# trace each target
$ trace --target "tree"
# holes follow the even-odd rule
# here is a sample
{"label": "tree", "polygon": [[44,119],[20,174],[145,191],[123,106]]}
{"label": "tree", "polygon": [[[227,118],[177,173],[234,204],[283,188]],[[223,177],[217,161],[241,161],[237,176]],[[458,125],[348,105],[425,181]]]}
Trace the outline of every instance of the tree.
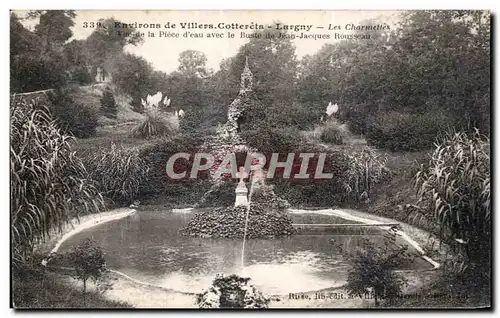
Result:
{"label": "tree", "polygon": [[85,40],[74,40],[64,45],[63,51],[64,61],[67,70],[70,74],[71,79],[81,85],[88,84],[92,83],[92,77],[90,73],[91,65],[92,65],[86,53]]}
{"label": "tree", "polygon": [[73,10],[40,10],[36,11],[31,11],[27,17],[32,18],[39,17],[39,22],[35,27],[35,33],[44,39],[44,45],[58,45],[62,46],[73,34],[71,29],[74,25],[74,19],[76,15]]}
{"label": "tree", "polygon": [[88,64],[93,66],[93,72],[92,76],[95,76],[97,68],[99,68],[106,73],[110,73],[113,74],[120,71],[120,69],[123,65],[119,63],[124,52],[123,48],[127,45],[132,45],[136,46],[143,43],[144,39],[138,35],[134,28],[127,27],[123,28],[115,28],[115,23],[123,25],[121,21],[116,20],[112,18],[100,19],[97,23],[100,27],[96,28],[84,42],[84,53],[87,57]]}
{"label": "tree", "polygon": [[175,71],[168,75],[166,84],[169,88],[169,96],[172,101],[172,106],[183,109],[184,111],[199,110],[205,106],[206,106],[204,83],[210,79],[203,79],[199,77]]}
{"label": "tree", "polygon": [[208,76],[208,72],[206,66],[207,59],[204,53],[199,51],[191,50],[187,50],[180,53],[179,58],[179,64],[178,71],[188,76],[195,76],[203,78]]}
{"label": "tree", "polygon": [[119,55],[116,59],[113,75],[113,80],[117,87],[123,92],[130,95],[132,98],[132,106],[135,111],[140,112],[144,110],[141,102],[141,98],[145,98],[148,94],[152,94],[156,93],[151,85],[151,77],[153,73],[153,66],[143,58],[129,53],[124,53]]}
{"label": "tree", "polygon": [[395,245],[395,236],[391,234],[381,247],[378,247],[372,242],[365,238],[361,249],[356,250],[355,254],[350,256],[351,267],[348,272],[348,276],[346,288],[350,296],[364,297],[368,296],[373,297],[377,308],[380,304],[380,300],[384,299],[393,300],[401,294],[401,288],[407,281],[393,271],[407,258],[406,254],[407,246],[399,247]]}
{"label": "tree", "polygon": [[[419,135],[426,139],[419,148],[428,149],[444,126],[471,131],[477,126],[484,133],[489,134],[490,82],[490,18],[488,12],[478,11],[413,11],[402,13],[396,26],[384,31],[370,31],[370,40],[356,41],[347,40],[325,45],[321,50],[301,63],[298,91],[300,101],[315,109],[322,110],[331,101],[340,104],[340,119],[348,122],[351,130],[375,138],[380,138],[370,126],[376,117],[381,122],[388,122],[392,113],[408,119],[400,126],[408,129],[381,137],[397,140],[400,136]],[[420,125],[413,125],[415,130],[408,132],[414,118],[420,118]],[[442,121],[432,120],[438,117],[446,117],[446,126]],[[367,21],[360,24],[384,24],[376,21]],[[396,143],[403,144],[408,141],[404,138]]]}
{"label": "tree", "polygon": [[64,60],[59,52],[43,45],[43,39],[35,33],[28,30],[20,23],[18,18],[13,12],[10,17],[10,37],[11,41],[10,54],[11,55],[10,64],[11,92],[23,92],[62,87],[66,82],[66,78]]}
{"label": "tree", "polygon": [[279,102],[287,103],[292,102],[295,96],[295,88],[297,72],[297,61],[295,53],[295,48],[291,40],[279,35],[284,32],[274,29],[268,29],[261,31],[255,31],[256,37],[251,40],[240,48],[231,65],[230,78],[230,89],[233,93],[233,97],[237,94],[240,81],[240,76],[244,66],[247,56],[250,68],[254,75],[255,80],[254,85],[254,90],[261,101],[271,110],[274,105]]}
{"label": "tree", "polygon": [[100,99],[101,105],[101,110],[105,115],[106,116],[112,118],[116,118],[117,116],[117,107],[113,94],[109,88],[110,87],[107,87],[104,92],[102,98]]}
{"label": "tree", "polygon": [[97,246],[95,242],[90,239],[86,239],[72,250],[66,257],[75,269],[75,278],[82,281],[83,287],[84,305],[86,305],[86,300],[87,282],[90,278],[96,284],[103,280],[103,274],[107,271],[106,262],[104,258],[104,254],[99,246]]}

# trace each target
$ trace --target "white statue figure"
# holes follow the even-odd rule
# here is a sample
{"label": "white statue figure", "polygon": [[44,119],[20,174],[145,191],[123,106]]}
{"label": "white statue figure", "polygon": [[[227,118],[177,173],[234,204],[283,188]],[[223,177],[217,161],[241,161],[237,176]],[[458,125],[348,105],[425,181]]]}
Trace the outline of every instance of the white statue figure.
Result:
{"label": "white statue figure", "polygon": [[239,180],[238,184],[235,190],[236,194],[235,207],[243,205],[244,206],[248,206],[249,203],[247,198],[248,190],[243,179],[247,178],[248,177],[248,173],[246,172],[244,167],[240,167],[239,171],[236,175]]}
{"label": "white statue figure", "polygon": [[185,113],[181,108],[178,113],[178,117],[181,118],[183,118],[185,115]]}

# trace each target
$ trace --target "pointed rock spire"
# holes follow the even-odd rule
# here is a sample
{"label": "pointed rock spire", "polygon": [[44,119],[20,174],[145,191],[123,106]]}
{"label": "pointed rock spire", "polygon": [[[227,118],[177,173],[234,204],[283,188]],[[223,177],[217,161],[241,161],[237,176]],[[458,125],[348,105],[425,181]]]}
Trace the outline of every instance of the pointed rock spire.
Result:
{"label": "pointed rock spire", "polygon": [[241,93],[243,93],[251,91],[253,87],[253,75],[249,67],[248,62],[248,56],[246,56],[245,65],[243,71],[241,75],[240,92]]}

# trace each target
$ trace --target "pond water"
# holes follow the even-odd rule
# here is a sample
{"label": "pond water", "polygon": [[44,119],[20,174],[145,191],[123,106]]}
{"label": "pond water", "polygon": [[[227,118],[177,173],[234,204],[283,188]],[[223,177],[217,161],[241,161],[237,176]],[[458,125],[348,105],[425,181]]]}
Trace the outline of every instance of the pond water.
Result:
{"label": "pond water", "polygon": [[[339,286],[345,283],[348,265],[342,256],[339,247],[345,250],[355,250],[367,235],[345,234],[302,234],[286,238],[270,240],[253,239],[247,241],[244,260],[245,266],[241,268],[241,240],[195,238],[182,236],[177,231],[189,221],[193,213],[181,214],[164,211],[140,211],[126,218],[105,223],[82,232],[65,241],[59,251],[64,253],[86,238],[93,238],[103,249],[109,267],[122,272],[138,280],[180,291],[197,293],[208,287],[217,273],[229,274],[234,273],[250,277],[252,283],[268,294],[283,294],[316,290]],[[382,232],[371,231],[370,238],[377,244],[382,244],[385,239]],[[294,223],[304,223],[305,218],[311,222],[311,216],[291,215]],[[408,266],[427,266],[425,261],[419,259]],[[318,217],[319,223],[325,222],[324,217]]]}

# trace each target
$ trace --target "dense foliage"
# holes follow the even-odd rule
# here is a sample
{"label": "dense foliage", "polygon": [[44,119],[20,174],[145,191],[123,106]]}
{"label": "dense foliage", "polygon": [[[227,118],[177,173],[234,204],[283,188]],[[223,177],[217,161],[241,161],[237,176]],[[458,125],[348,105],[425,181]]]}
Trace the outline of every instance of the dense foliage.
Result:
{"label": "dense foliage", "polygon": [[47,110],[43,107],[34,103],[12,101],[10,109],[11,129],[10,168],[11,190],[11,229],[13,253],[13,260],[15,265],[25,262],[30,257],[34,243],[45,238],[53,228],[61,230],[63,225],[75,217],[85,213],[94,213],[99,211],[102,201],[100,195],[92,185],[87,172],[81,161],[71,149],[70,144],[71,137],[65,135],[58,129],[57,125],[50,117]]}
{"label": "dense foliage", "polygon": [[469,136],[464,133],[449,134],[437,145],[427,165],[422,167],[416,176],[416,186],[418,201],[421,211],[414,216],[430,220],[437,225],[440,235],[444,240],[453,243],[456,239],[462,242],[463,249],[470,261],[489,268],[490,262],[492,226],[491,219],[491,179],[490,144],[489,139],[477,131]]}
{"label": "dense foliage", "polygon": [[71,89],[61,89],[54,92],[50,92],[49,95],[50,103],[49,108],[51,116],[56,119],[58,125],[63,132],[79,138],[87,138],[95,135],[98,124],[98,112],[96,109],[86,106],[74,101],[71,95]]}
{"label": "dense foliage", "polygon": [[143,120],[132,130],[132,135],[137,138],[143,138],[147,139],[157,137],[164,137],[169,136],[173,134],[175,130],[174,124],[164,115],[159,112],[146,112]]}
{"label": "dense foliage", "polygon": [[338,145],[340,145],[344,144],[344,139],[343,132],[339,126],[332,122],[327,122],[323,127],[320,137],[321,141]]}
{"label": "dense foliage", "polygon": [[[204,178],[202,173],[198,174],[198,179],[189,179],[189,172],[191,170],[194,154],[198,151],[197,144],[192,139],[182,136],[172,136],[174,137],[160,138],[150,141],[139,149],[139,156],[145,163],[148,168],[147,178],[148,182],[141,188],[141,195],[167,195],[171,189],[173,195],[178,195],[177,190],[181,189],[185,185],[192,186],[200,182]],[[186,178],[172,180],[166,173],[166,166],[169,159],[174,154],[183,152],[190,154],[190,160],[177,160],[173,166],[174,172],[180,173],[180,172],[188,171]],[[176,189],[169,187],[169,185],[175,185]],[[198,200],[202,194],[197,194]],[[194,191],[187,188],[186,191]]]}
{"label": "dense foliage", "polygon": [[[10,16],[11,59],[10,63],[11,79],[11,92],[21,93],[45,89],[55,89],[63,87],[71,82],[79,84],[89,84],[93,82],[98,70],[107,75],[112,74],[114,70],[122,65],[123,47],[128,44],[137,45],[141,43],[143,39],[134,36],[134,28],[122,28],[122,35],[114,31],[114,23],[119,21],[112,19],[102,19],[96,22],[103,27],[97,27],[87,39],[81,40],[72,40],[75,12],[71,10],[37,10],[28,12],[19,17],[13,11]],[[30,22],[39,19],[33,31],[28,30],[21,21]],[[126,37],[123,34],[131,34]]]}
{"label": "dense foliage", "polygon": [[84,163],[91,178],[95,183],[96,188],[105,196],[120,203],[130,204],[136,199],[140,191],[141,186],[146,182],[148,168],[145,162],[139,155],[139,150],[135,148],[126,148],[117,146],[113,143],[110,149],[101,149],[92,153],[85,157]]}
{"label": "dense foliage", "polygon": [[[438,133],[448,126],[468,130],[477,127],[485,133],[489,133],[490,85],[490,17],[486,11],[426,11],[421,10],[402,13],[399,17],[399,24],[388,31],[372,32],[370,41],[342,41],[326,45],[314,55],[302,59],[302,70],[298,84],[299,100],[310,107],[323,109],[330,99],[339,104],[341,118],[349,123],[352,131],[363,134],[377,146],[397,150],[414,150],[430,148]],[[366,21],[375,25],[378,21]]]}
{"label": "dense foliage", "polygon": [[387,239],[381,247],[377,247],[369,239],[365,239],[363,244],[349,259],[351,263],[351,267],[348,272],[347,284],[346,288],[350,296],[373,298],[377,307],[380,305],[380,300],[393,301],[401,296],[401,289],[406,283],[405,279],[394,271],[409,257],[406,254],[407,246],[401,247],[395,245],[395,239],[394,235],[388,235]]}
{"label": "dense foliage", "polygon": [[101,103],[101,111],[105,116],[116,119],[117,115],[117,105],[114,97],[112,91],[108,88],[106,88],[100,101]]}
{"label": "dense foliage", "polygon": [[[11,58],[10,63],[11,92],[16,92],[16,93],[61,87],[65,85],[67,81],[65,70],[66,66],[60,49],[64,43],[72,34],[70,27],[74,24],[72,19],[74,15],[73,11],[53,10],[54,11],[36,12],[32,16],[40,16],[40,22],[37,26],[34,32],[27,30],[21,23],[18,17],[14,14],[10,14],[10,38],[11,42],[10,51]],[[57,24],[58,28],[51,28]]]}
{"label": "dense foliage", "polygon": [[431,112],[423,114],[413,114],[390,111],[383,113],[378,113],[374,118],[370,118],[370,122],[366,126],[365,130],[367,141],[370,145],[395,151],[417,151],[423,149],[428,149],[432,147],[436,138],[448,129],[453,126],[453,122],[444,114],[436,112]]}

